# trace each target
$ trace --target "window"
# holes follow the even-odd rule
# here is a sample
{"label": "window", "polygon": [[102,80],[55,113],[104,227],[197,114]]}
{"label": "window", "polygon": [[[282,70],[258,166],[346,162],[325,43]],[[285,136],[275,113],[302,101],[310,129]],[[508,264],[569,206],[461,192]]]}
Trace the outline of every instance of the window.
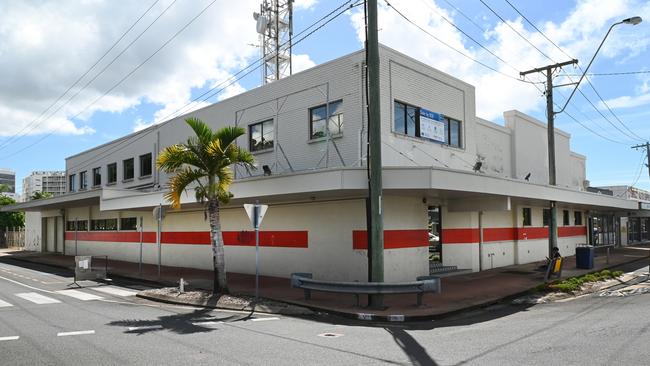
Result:
{"label": "window", "polygon": [[[316,107],[310,109],[310,138],[313,139],[321,138],[326,136],[328,130],[330,135],[335,135],[343,133],[343,119],[342,100],[337,101],[331,102],[327,105],[323,105]],[[329,112],[329,118],[326,118],[326,113]],[[329,105],[329,111],[327,110]],[[327,127],[326,124],[326,119],[327,121]]]}
{"label": "window", "polygon": [[[87,220],[76,220],[77,226],[76,230],[79,231],[87,231],[88,227],[87,224]],[[75,231],[75,221],[73,220],[71,221],[67,221],[66,226],[66,230],[69,231]]]}
{"label": "window", "polygon": [[551,210],[549,209],[543,209],[543,226],[548,226],[550,225],[551,217]]}
{"label": "window", "polygon": [[523,219],[523,226],[530,226],[532,225],[531,208],[524,208],[522,209]]}
{"label": "window", "polygon": [[117,180],[117,167],[116,163],[112,163],[107,165],[107,183],[110,184],[115,183]]}
{"label": "window", "polygon": [[76,174],[73,174],[69,175],[69,192],[75,192],[76,190]]}
{"label": "window", "polygon": [[394,101],[394,131],[403,134],[413,136],[419,136],[419,130],[417,120],[417,108],[400,102]]}
{"label": "window", "polygon": [[93,179],[93,186],[100,186],[101,184],[101,168],[99,167],[92,169]]}
{"label": "window", "polygon": [[580,211],[575,211],[574,214],[574,225],[578,226],[582,225],[582,212]]}
{"label": "window", "polygon": [[84,190],[87,189],[87,172],[85,171],[81,172],[80,173],[80,190]]}
{"label": "window", "polygon": [[117,230],[117,219],[97,219],[95,220],[91,220],[91,230],[94,231],[104,231]]}
{"label": "window", "polygon": [[268,149],[273,147],[274,141],[274,130],[273,119],[249,125],[249,147],[250,151],[258,151]]}
{"label": "window", "polygon": [[569,212],[568,210],[563,210],[563,224],[564,226],[568,226],[570,225]]}
{"label": "window", "polygon": [[138,176],[142,177],[151,176],[152,172],[152,155],[153,154],[150,153],[142,155],[139,157],[140,169],[140,175]]}
{"label": "window", "polygon": [[450,146],[461,148],[461,122],[457,120],[446,118],[446,125],[448,133],[447,137],[447,141]]}
{"label": "window", "polygon": [[124,181],[128,180],[132,180],[134,177],[134,158],[131,158],[123,160],[123,179]]}
{"label": "window", "polygon": [[133,217],[129,218],[121,218],[120,221],[120,230],[137,230],[137,218]]}

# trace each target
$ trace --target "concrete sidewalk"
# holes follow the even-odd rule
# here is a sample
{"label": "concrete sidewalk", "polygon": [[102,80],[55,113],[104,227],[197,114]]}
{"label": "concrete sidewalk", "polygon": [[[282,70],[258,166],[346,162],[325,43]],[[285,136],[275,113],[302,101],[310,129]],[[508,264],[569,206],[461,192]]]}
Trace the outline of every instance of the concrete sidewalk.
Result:
{"label": "concrete sidewalk", "polygon": [[[416,295],[388,295],[383,298],[387,309],[379,310],[354,306],[355,300],[353,295],[328,293],[313,291],[311,300],[304,300],[303,290],[290,288],[289,279],[265,276],[260,277],[260,296],[279,301],[307,307],[312,309],[365,320],[402,320],[432,319],[471,308],[485,306],[530,290],[543,282],[544,272],[539,270],[540,263],[531,263],[442,278],[442,294],[425,294],[423,306],[416,306]],[[109,260],[108,269],[109,275],[148,281],[166,286],[176,286],[181,276],[192,288],[211,289],[213,272],[188,268],[162,266],[159,278],[157,266],[149,264],[143,264],[141,273],[137,263]],[[608,264],[604,249],[598,249],[594,269],[590,270],[576,269],[574,256],[566,257],[562,278],[575,276],[640,260],[640,265],[647,265],[650,253],[650,248],[647,244],[638,246],[612,249]],[[3,251],[4,257],[24,261],[74,269],[74,257],[57,254],[9,251]],[[228,273],[229,290],[234,294],[255,295],[255,275]]]}

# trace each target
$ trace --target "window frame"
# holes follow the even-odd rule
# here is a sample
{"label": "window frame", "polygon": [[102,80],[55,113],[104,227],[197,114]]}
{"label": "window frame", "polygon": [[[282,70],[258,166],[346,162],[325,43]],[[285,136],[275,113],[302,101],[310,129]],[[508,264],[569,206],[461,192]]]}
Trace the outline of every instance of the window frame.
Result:
{"label": "window frame", "polygon": [[101,167],[97,167],[92,169],[92,173],[93,187],[97,187],[101,186],[102,182],[101,181]]}
{"label": "window frame", "polygon": [[569,210],[563,210],[563,226],[570,226],[570,215]]}
{"label": "window frame", "polygon": [[546,227],[550,226],[551,220],[552,219],[551,214],[551,210],[547,208],[543,208],[542,217],[542,226]]}
{"label": "window frame", "polygon": [[[153,173],[153,156],[151,152],[149,153],[143,154],[139,156],[139,178],[145,178],[150,177]],[[143,169],[146,165],[147,166],[149,170],[148,174],[143,174]],[[149,164],[143,164],[143,158],[146,158],[147,156],[149,160]]]}
{"label": "window frame", "polygon": [[[327,137],[329,130],[329,137],[337,137],[342,135],[344,130],[343,107],[343,99],[339,99],[333,101],[309,108],[309,140],[318,140]],[[315,136],[314,129],[314,122],[324,121],[322,119],[314,120],[314,111],[325,106],[325,114],[329,114],[324,118],[325,122],[325,127],[324,131],[319,131],[316,133],[324,132],[323,136]],[[333,133],[330,129],[330,119],[336,118],[338,122],[338,131]],[[339,112],[335,114],[332,113],[333,108],[332,107],[333,104],[340,104],[340,107],[337,108]]]}
{"label": "window frame", "polygon": [[[106,218],[102,219],[90,219],[90,231],[117,231],[118,227],[118,222],[117,218]],[[109,226],[109,221],[111,225]],[[96,227],[96,225],[99,226],[100,227]]]}
{"label": "window frame", "polygon": [[87,171],[83,171],[79,173],[79,190],[86,190],[88,186]]}
{"label": "window frame", "polygon": [[[128,159],[123,159],[122,163],[123,165],[123,179],[121,179],[125,182],[131,181],[134,179],[135,175],[135,163],[134,158],[126,158]],[[130,168],[130,175],[128,178],[127,174],[128,170],[127,169],[127,164],[129,161],[131,165]]]}
{"label": "window frame", "polygon": [[532,209],[529,207],[523,207],[522,210],[522,214],[523,218],[522,222],[522,226],[532,226]]}
{"label": "window frame", "polygon": [[[452,147],[462,149],[463,145],[462,140],[463,136],[462,127],[462,121],[448,117],[445,117],[445,125],[447,132],[447,142],[444,144]],[[451,128],[452,122],[457,123],[458,127],[458,138],[457,145],[452,143],[452,132]]]}
{"label": "window frame", "polygon": [[[114,163],[107,164],[107,185],[115,184],[117,181],[117,164],[116,162],[112,162]],[[111,168],[113,168],[112,171],[114,174],[114,178],[115,179],[111,180]]]}
{"label": "window frame", "polygon": [[[66,223],[66,231],[75,231],[75,221],[76,223],[76,231],[87,231],[88,225],[87,226],[88,220],[68,220]],[[82,228],[79,228],[79,224],[81,224]]]}
{"label": "window frame", "polygon": [[[266,119],[258,122],[252,123],[248,125],[249,149],[250,152],[260,152],[269,151],[274,148],[275,126],[274,119]],[[254,144],[253,133],[253,128],[256,126],[260,126],[261,130],[260,135],[261,140],[259,144]],[[264,127],[265,123],[266,125],[270,124],[272,128],[272,137],[269,144],[269,140],[264,141],[265,132],[264,131]],[[261,142],[261,147],[255,147],[255,145],[260,145]]]}
{"label": "window frame", "polygon": [[[420,116],[422,108],[402,101],[394,98],[393,103],[393,121],[391,127],[392,132],[404,136],[408,136],[436,143],[449,147],[460,149],[464,149],[463,138],[464,138],[463,125],[464,125],[463,121],[458,119],[447,116],[444,116],[445,141],[438,141],[422,137],[420,131]],[[396,124],[398,112],[398,106],[400,106],[403,112],[403,116],[402,116],[404,128],[402,131],[398,130]],[[409,109],[413,110],[415,114],[414,119],[414,132],[410,134],[408,119],[409,121]],[[457,141],[452,139],[452,125],[457,125]]]}
{"label": "window frame", "polygon": [[582,211],[574,211],[574,226],[582,226],[583,224],[582,215]]}
{"label": "window frame", "polygon": [[[392,128],[393,132],[397,133],[401,135],[421,138],[420,133],[420,108],[416,106],[398,100],[394,100],[393,111],[393,121]],[[397,105],[401,105],[403,109],[403,115],[404,131],[398,131],[395,124],[396,120],[396,113]],[[414,130],[413,134],[409,134],[408,125],[409,127],[408,118],[409,114],[408,113],[410,107],[415,112],[414,119]]]}
{"label": "window frame", "polygon": [[68,175],[68,191],[71,192],[75,192],[77,191],[76,186],[76,173],[75,173]]}
{"label": "window frame", "polygon": [[[124,217],[119,219],[119,231],[137,231],[138,229],[138,221],[137,217]],[[123,222],[124,224],[125,220],[134,220],[135,222],[134,228],[124,228]]]}

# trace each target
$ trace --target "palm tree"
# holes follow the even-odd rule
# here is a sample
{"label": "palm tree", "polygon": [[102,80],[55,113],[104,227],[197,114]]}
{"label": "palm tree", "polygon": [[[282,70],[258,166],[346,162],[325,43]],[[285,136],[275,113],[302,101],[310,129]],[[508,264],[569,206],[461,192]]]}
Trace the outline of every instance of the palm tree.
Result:
{"label": "palm tree", "polygon": [[228,203],[233,195],[228,190],[233,180],[232,165],[241,165],[247,169],[253,169],[254,158],[251,153],[234,144],[237,138],[245,134],[245,130],[240,127],[224,127],[214,132],[206,123],[196,118],[187,118],[186,122],[193,130],[195,135],[188,138],[186,142],[167,147],[160,154],[156,163],[158,168],[165,172],[175,174],[169,179],[168,190],[163,197],[170,202],[172,208],[180,208],[181,202],[181,196],[189,187],[193,185],[197,202],[201,202],[206,206],[209,218],[214,271],[213,293],[228,293],[225,268],[224,245],[221,229],[220,218],[220,205]]}

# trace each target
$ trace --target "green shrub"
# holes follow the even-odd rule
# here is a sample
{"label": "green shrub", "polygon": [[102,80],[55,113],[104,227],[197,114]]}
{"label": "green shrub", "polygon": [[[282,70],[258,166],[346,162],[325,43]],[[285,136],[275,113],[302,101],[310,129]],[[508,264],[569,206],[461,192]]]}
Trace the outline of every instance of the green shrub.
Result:
{"label": "green shrub", "polygon": [[602,270],[602,271],[569,278],[562,281],[545,284],[540,289],[566,292],[568,293],[580,290],[583,284],[590,282],[598,282],[621,276],[624,272],[618,271]]}

